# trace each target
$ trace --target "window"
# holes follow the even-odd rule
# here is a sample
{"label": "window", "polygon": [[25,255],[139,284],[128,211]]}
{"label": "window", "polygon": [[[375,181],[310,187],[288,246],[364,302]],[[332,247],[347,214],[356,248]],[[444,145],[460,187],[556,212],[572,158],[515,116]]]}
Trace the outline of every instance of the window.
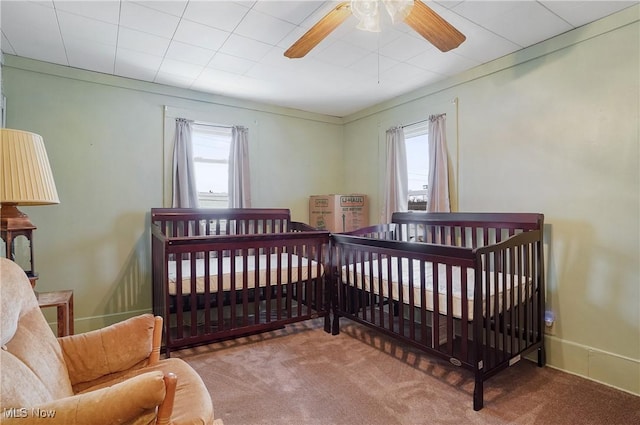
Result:
{"label": "window", "polygon": [[220,126],[197,124],[193,124],[192,139],[196,186],[198,192],[199,204],[201,208],[227,208],[229,204],[228,189],[228,177],[229,155],[232,137],[232,129]]}
{"label": "window", "polygon": [[408,210],[426,210],[429,163],[428,134],[428,122],[422,122],[404,127],[406,152],[407,156],[408,188],[409,201]]}

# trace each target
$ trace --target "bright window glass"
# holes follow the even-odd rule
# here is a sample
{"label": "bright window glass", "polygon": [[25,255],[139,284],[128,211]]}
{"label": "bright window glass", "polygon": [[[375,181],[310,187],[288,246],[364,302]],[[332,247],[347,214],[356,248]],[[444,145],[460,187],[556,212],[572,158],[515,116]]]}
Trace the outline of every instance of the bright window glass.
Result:
{"label": "bright window glass", "polygon": [[231,141],[231,128],[209,125],[193,124],[192,140],[196,183],[200,206],[204,208],[228,208],[228,178],[229,156]]}
{"label": "bright window glass", "polygon": [[409,210],[426,210],[426,202],[428,181],[429,161],[428,136],[428,126],[426,122],[424,123],[419,123],[404,127],[405,141],[407,160],[409,203]]}

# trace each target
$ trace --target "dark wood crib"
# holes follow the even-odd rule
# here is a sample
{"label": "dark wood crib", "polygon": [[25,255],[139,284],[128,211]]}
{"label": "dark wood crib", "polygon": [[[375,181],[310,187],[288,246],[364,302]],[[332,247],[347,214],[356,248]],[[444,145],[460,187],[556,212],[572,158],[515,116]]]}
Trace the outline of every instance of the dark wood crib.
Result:
{"label": "dark wood crib", "polygon": [[544,275],[543,214],[522,213],[431,213],[410,212],[393,214],[392,223],[374,226],[343,234],[332,234],[333,334],[339,333],[341,316],[369,326],[473,372],[475,381],[473,408],[479,411],[483,406],[483,382],[519,360],[522,356],[537,349],[538,365],[545,365],[544,341],[545,280]]}
{"label": "dark wood crib", "polygon": [[153,311],[164,318],[165,349],[168,357],[171,350],[281,328],[290,323],[325,316],[325,331],[330,332],[329,296],[325,273],[329,250],[329,232],[316,230],[305,224],[291,221],[289,209],[189,209],[155,208],[151,210],[153,305]]}

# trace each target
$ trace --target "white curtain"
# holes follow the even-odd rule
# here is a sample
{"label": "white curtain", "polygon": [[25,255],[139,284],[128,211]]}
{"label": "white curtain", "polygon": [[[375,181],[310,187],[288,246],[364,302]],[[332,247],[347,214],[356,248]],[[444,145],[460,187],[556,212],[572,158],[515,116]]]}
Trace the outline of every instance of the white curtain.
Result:
{"label": "white curtain", "polygon": [[429,116],[429,170],[427,198],[427,212],[450,212],[450,199],[448,173],[448,158],[446,138],[446,114],[436,115]]}
{"label": "white curtain", "polygon": [[195,173],[192,149],[192,122],[179,117],[176,121],[176,127],[174,143],[173,168],[173,190],[172,207],[177,208],[198,208],[198,195],[195,183]]}
{"label": "white curtain", "polygon": [[386,131],[387,162],[386,169],[384,206],[381,218],[381,223],[390,223],[393,212],[408,210],[408,182],[407,161],[404,132],[402,127],[395,127]]}
{"label": "white curtain", "polygon": [[232,139],[229,160],[229,208],[251,208],[251,203],[250,176],[248,136],[248,129],[240,126],[234,126],[232,130]]}

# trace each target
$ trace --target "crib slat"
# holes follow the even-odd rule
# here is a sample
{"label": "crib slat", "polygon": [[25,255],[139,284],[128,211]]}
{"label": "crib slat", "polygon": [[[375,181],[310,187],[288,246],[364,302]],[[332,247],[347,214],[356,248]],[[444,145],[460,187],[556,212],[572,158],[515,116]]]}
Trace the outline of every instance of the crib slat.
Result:
{"label": "crib slat", "polygon": [[461,269],[461,350],[460,357],[470,363],[468,348],[469,335],[468,334],[469,315],[468,284],[468,268],[464,266]]}
{"label": "crib slat", "polygon": [[[446,325],[447,347],[447,353],[452,357],[454,357],[453,348],[453,326],[454,328],[453,319],[454,315],[453,308],[453,278],[452,267],[450,264],[446,264],[447,296],[447,306]],[[434,287],[434,292],[439,293],[438,286]]]}
{"label": "crib slat", "polygon": [[[267,273],[266,276],[265,299],[266,319],[266,323],[270,323],[272,320],[272,307],[273,283],[271,279],[271,273]],[[267,251],[266,254],[266,269],[270,271],[272,270],[271,252]]]}
{"label": "crib slat", "polygon": [[190,336],[194,336],[198,334],[197,329],[197,298],[196,300],[197,295],[196,278],[197,280],[196,263],[197,253],[190,253],[190,290],[189,295],[191,315],[190,316]]}
{"label": "crib slat", "polygon": [[[414,260],[411,258],[409,258],[409,262],[407,267],[409,275],[407,285],[408,283],[408,303],[409,317],[408,321],[409,325],[409,338],[413,340],[415,339],[415,314],[414,309],[415,305],[414,298],[414,279],[413,266],[412,264]],[[399,314],[404,318],[404,312],[402,309]],[[401,309],[404,304],[400,303]]]}
{"label": "crib slat", "polygon": [[[427,326],[427,313],[428,309],[426,308],[427,304],[426,294],[427,290],[426,272],[427,262],[423,259],[419,260],[420,268],[419,266],[420,274],[420,322],[421,326],[420,329],[422,337],[422,342],[424,345],[434,347],[433,339],[430,341],[428,337]],[[431,320],[432,329],[434,325],[435,327],[433,319]],[[432,336],[433,338],[433,332],[431,332]]]}

